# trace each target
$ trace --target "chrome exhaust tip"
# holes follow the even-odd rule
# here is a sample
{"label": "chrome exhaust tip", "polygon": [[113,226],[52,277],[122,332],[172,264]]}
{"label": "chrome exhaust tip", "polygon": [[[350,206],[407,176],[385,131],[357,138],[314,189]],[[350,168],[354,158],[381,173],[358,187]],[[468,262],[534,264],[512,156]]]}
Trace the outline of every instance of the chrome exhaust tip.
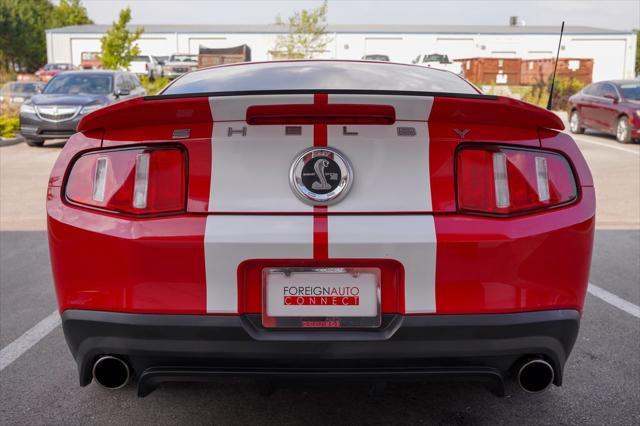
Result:
{"label": "chrome exhaust tip", "polygon": [[106,388],[115,390],[120,389],[127,385],[130,379],[130,370],[125,361],[113,356],[107,355],[101,357],[94,363],[92,371],[93,376],[97,383]]}
{"label": "chrome exhaust tip", "polygon": [[555,376],[554,370],[550,363],[542,359],[537,358],[535,359],[529,359],[521,364],[517,371],[517,381],[520,387],[525,391],[529,393],[538,393],[544,391],[553,383]]}

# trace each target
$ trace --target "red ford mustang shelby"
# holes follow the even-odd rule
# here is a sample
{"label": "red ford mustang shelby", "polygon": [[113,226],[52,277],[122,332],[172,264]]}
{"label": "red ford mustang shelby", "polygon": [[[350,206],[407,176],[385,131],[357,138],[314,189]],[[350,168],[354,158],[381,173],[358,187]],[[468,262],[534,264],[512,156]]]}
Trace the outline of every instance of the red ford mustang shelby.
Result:
{"label": "red ford mustang shelby", "polygon": [[292,61],[221,66],[192,72],[176,80],[159,95],[125,101],[91,113],[83,119],[54,166],[49,182],[47,204],[51,261],[65,336],[78,365],[81,386],[95,381],[116,389],[135,379],[142,397],[165,381],[214,380],[226,375],[259,378],[343,377],[371,380],[449,378],[479,380],[500,394],[506,379],[513,377],[532,393],[562,383],[563,369],[577,335],[588,280],[594,228],[595,199],[592,177],[580,152],[554,113],[515,100],[482,95],[467,81],[447,71],[391,63],[343,61]]}

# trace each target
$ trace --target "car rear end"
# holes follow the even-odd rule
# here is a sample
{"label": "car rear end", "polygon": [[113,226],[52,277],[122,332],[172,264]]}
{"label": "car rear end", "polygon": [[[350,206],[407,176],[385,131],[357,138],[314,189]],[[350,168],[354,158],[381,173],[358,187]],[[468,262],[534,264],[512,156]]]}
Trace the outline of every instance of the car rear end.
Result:
{"label": "car rear end", "polygon": [[184,74],[195,70],[198,68],[197,59],[197,55],[178,54],[176,55],[172,55],[167,63],[163,67],[163,76],[172,79],[179,77]]}
{"label": "car rear end", "polygon": [[[515,100],[481,95],[452,73],[402,65],[331,61],[229,66],[191,73],[177,80],[160,96],[122,102],[86,116],[58,159],[49,182],[47,204],[51,258],[65,337],[78,364],[81,386],[95,379],[112,388],[135,378],[140,395],[146,395],[163,381],[206,380],[229,376],[296,378],[418,379],[446,377],[480,380],[501,394],[504,380],[515,375],[531,392],[562,383],[563,368],[576,339],[588,280],[594,225],[595,198],[592,179],[583,157],[555,115]],[[316,84],[312,87],[290,79],[302,73]],[[393,74],[402,82],[387,83]]]}

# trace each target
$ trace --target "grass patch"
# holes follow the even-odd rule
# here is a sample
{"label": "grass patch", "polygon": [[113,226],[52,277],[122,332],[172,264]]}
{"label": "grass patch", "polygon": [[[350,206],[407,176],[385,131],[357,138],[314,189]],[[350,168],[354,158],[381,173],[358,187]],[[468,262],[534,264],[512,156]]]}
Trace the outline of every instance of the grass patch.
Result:
{"label": "grass patch", "polygon": [[157,77],[153,79],[149,79],[146,75],[139,78],[142,85],[146,90],[149,96],[155,95],[163,89],[171,81],[165,77]]}

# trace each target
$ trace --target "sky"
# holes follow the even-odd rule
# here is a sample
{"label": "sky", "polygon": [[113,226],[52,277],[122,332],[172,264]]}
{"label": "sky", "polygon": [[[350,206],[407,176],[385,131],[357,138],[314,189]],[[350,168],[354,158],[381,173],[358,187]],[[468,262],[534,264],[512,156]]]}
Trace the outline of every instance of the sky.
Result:
{"label": "sky", "polygon": [[[407,24],[444,25],[448,24],[465,25],[507,25],[510,16],[517,16],[528,25],[559,25],[563,19],[570,25],[579,25],[622,30],[640,28],[640,0],[531,0],[449,0],[329,0],[328,24]],[[114,0],[82,0],[91,19],[98,24],[109,24],[117,18],[119,10],[127,6],[132,8],[132,24],[269,24],[274,22],[277,15],[287,17],[297,10],[317,7],[322,2],[315,0]]]}

